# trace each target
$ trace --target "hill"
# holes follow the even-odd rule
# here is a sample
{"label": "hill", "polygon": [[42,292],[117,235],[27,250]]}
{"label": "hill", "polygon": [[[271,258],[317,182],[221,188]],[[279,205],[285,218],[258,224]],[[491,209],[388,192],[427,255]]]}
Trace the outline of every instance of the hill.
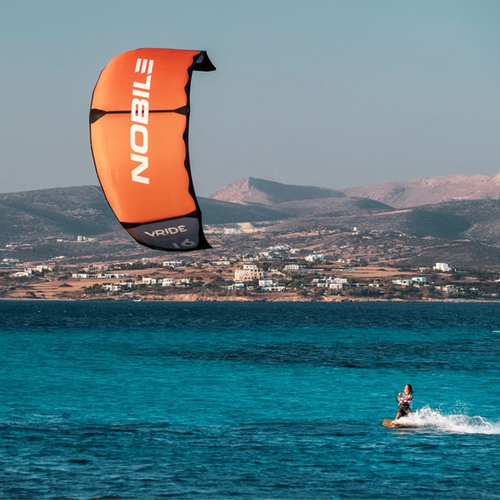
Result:
{"label": "hill", "polygon": [[500,200],[481,200],[459,201],[455,200],[438,204],[424,206],[419,208],[427,211],[448,216],[458,217],[466,223],[468,227],[463,236],[473,241],[479,241],[490,244],[498,244],[500,241]]}
{"label": "hill", "polygon": [[[412,265],[431,265],[437,261],[448,261],[455,265],[472,268],[500,268],[500,200],[457,200],[400,209],[367,198],[353,197],[320,188],[291,189],[263,181],[267,200],[283,200],[279,203],[258,204],[254,203],[240,204],[208,198],[199,198],[204,224],[226,226],[212,229],[209,239],[216,252],[227,254],[255,253],[272,245],[289,245],[293,247],[324,252],[335,255]],[[128,259],[156,255],[156,252],[140,246],[121,228],[108,205],[100,188],[93,186],[60,188],[0,195],[0,249],[5,257],[15,257],[24,260],[47,259],[62,255],[84,262],[121,258]],[[231,225],[244,222],[257,223],[255,234],[236,234]],[[78,234],[96,239],[81,245],[76,240]],[[8,242],[21,244],[7,247]]]}
{"label": "hill", "polygon": [[100,188],[92,186],[59,188],[4,194],[0,194],[0,243],[4,244],[12,241],[28,241],[51,235],[57,237],[82,235],[93,236],[115,230],[119,225],[111,211]]}
{"label": "hill", "polygon": [[[80,187],[57,188],[5,194],[0,194],[0,244],[4,245],[10,242],[27,242],[46,237],[73,238],[79,235],[94,237],[114,231],[123,231],[111,210],[100,188],[93,186],[82,186]],[[217,224],[241,222],[273,221],[289,217],[287,213],[269,208],[256,206],[246,206],[203,198],[198,198],[203,214],[203,222],[209,224]]]}
{"label": "hill", "polygon": [[270,229],[281,232],[302,231],[314,229],[325,229],[330,231],[375,233],[384,234],[397,234],[414,238],[437,238],[449,240],[462,239],[466,237],[466,233],[474,223],[473,221],[461,216],[436,210],[414,209],[390,210],[339,214],[335,216],[305,216],[278,221],[276,224],[271,225]]}
{"label": "hill", "polygon": [[[240,204],[206,198],[199,198],[205,224],[230,224],[243,222],[266,223],[270,230],[293,231],[319,227],[347,230],[355,226],[363,230],[385,232],[395,231],[415,237],[435,237],[447,239],[469,239],[492,244],[500,242],[500,200],[452,201],[399,210],[375,200],[338,195],[335,191],[331,192],[332,197],[313,198],[321,194],[328,194],[329,190],[307,188],[303,191],[291,189],[296,187],[263,182],[263,186],[272,199],[278,199],[277,193],[282,192],[280,200],[296,196],[311,196],[307,199],[283,202],[265,206],[256,204]],[[100,188],[93,186],[82,186],[13,193],[0,195],[0,244],[4,245],[10,242],[28,242],[42,238],[75,238],[79,235],[94,237],[122,230],[105,199]],[[275,187],[274,195],[268,190]]]}
{"label": "hill", "polygon": [[273,207],[296,217],[330,217],[349,216],[365,214],[367,215],[375,212],[395,210],[393,208],[380,202],[364,198],[346,197],[336,198],[324,198],[286,202]]}
{"label": "hill", "polygon": [[222,188],[216,192],[210,195],[211,199],[242,204],[262,204],[266,205],[283,203],[301,200],[307,200],[323,198],[339,198],[347,196],[340,191],[317,187],[291,185],[249,177],[237,181]]}
{"label": "hill", "polygon": [[339,191],[320,187],[291,185],[249,177],[235,182],[224,187],[210,196],[211,199],[242,204],[249,206],[266,206],[285,214],[289,217],[336,217],[344,215],[367,214],[374,211],[393,210],[391,206],[377,201],[365,198],[348,196]]}
{"label": "hill", "polygon": [[500,175],[458,175],[458,174],[418,179],[409,181],[350,188],[341,190],[345,195],[350,196],[370,198],[397,208],[405,208],[438,203],[453,200],[467,200],[500,199]]}

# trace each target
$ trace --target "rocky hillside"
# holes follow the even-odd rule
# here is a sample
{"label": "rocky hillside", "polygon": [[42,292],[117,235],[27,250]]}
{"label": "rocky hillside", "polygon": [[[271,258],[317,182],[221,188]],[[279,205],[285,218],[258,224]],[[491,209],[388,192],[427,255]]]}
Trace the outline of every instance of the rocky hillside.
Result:
{"label": "rocky hillside", "polygon": [[[450,201],[479,200],[500,200],[500,175],[457,175],[451,175],[417,179],[409,181],[358,187],[338,190],[309,186],[301,186],[289,185],[250,177],[239,180],[222,188],[209,197],[217,200],[242,204],[280,205],[280,209],[286,204],[324,199],[337,200],[353,198],[378,202],[387,206],[397,208],[405,208],[442,203]],[[328,203],[335,204],[336,200]]]}
{"label": "rocky hillside", "polygon": [[[199,197],[204,223],[210,225],[252,222],[265,229],[264,233],[222,236],[213,233],[209,238],[214,247],[235,252],[254,252],[261,245],[277,245],[282,243],[321,250],[337,249],[342,253],[347,248],[351,254],[360,257],[392,258],[396,261],[427,265],[448,259],[456,265],[467,267],[500,267],[500,200],[458,200],[399,209],[369,198],[353,197],[327,189],[280,185],[264,181],[252,185],[252,190],[268,201],[264,205],[244,199],[247,205]],[[96,257],[108,259],[121,255],[127,258],[131,254],[146,255],[147,249],[138,245],[120,226],[108,205],[100,189],[94,186],[42,190],[0,195],[0,248],[5,256],[15,256],[25,259],[46,258],[63,255],[90,261]],[[78,234],[97,239],[82,246],[74,243]],[[8,243],[32,243],[29,247],[15,246],[16,251],[4,247]],[[65,240],[57,243],[56,238]]]}
{"label": "rocky hillside", "polygon": [[455,218],[459,218],[467,224],[467,229],[462,236],[473,241],[479,241],[491,244],[500,244],[500,200],[472,200],[470,201],[451,201],[438,204],[421,207],[424,210],[437,214],[451,216]]}
{"label": "rocky hillside", "polygon": [[394,210],[393,208],[380,202],[364,198],[346,197],[337,198],[323,198],[311,200],[304,200],[281,203],[274,207],[295,217],[337,217],[341,216],[366,215],[376,212]]}
{"label": "rocky hillside", "polygon": [[[59,188],[4,194],[0,194],[0,244],[4,245],[11,242],[28,242],[47,237],[74,237],[81,235],[92,237],[122,229],[112,212],[100,188],[93,186],[83,186],[79,187]],[[198,198],[203,214],[203,223],[214,224],[242,222],[273,221],[290,217],[286,212],[258,206],[246,206],[203,198]]]}
{"label": "rocky hillside", "polygon": [[211,199],[243,204],[277,204],[301,200],[308,200],[324,198],[340,198],[345,196],[341,191],[317,187],[291,185],[249,177],[244,179],[239,180],[222,188],[210,196]]}
{"label": "rocky hillside", "polygon": [[471,200],[500,199],[500,174],[496,175],[451,175],[417,179],[405,182],[400,182],[345,189],[341,191],[348,196],[363,197],[370,198],[397,208],[404,208],[439,203],[452,200]]}
{"label": "rocky hillside", "polygon": [[100,188],[91,186],[59,188],[4,194],[0,194],[0,243],[4,244],[9,242],[28,241],[50,236],[58,237],[84,235],[91,236],[112,231],[119,226],[106,201]]}

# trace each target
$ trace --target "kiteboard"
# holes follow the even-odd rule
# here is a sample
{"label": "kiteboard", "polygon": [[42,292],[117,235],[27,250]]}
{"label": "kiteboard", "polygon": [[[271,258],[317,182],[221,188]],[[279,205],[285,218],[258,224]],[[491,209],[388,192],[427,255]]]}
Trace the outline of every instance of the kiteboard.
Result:
{"label": "kiteboard", "polygon": [[396,422],[390,419],[384,419],[382,423],[382,425],[388,428],[394,429],[398,429],[417,428],[418,426],[414,424],[403,422],[399,423],[398,421]]}

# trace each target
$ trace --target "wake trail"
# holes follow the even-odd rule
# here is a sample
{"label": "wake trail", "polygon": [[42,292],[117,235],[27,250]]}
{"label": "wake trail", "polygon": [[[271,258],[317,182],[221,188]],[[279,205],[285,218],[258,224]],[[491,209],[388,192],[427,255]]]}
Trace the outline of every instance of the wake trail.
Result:
{"label": "wake trail", "polygon": [[[463,414],[445,414],[438,410],[426,406],[414,412],[412,416],[408,418],[408,424],[420,428],[432,431],[447,433],[474,434],[489,434],[491,435],[500,434],[500,421],[493,422],[481,416],[471,416]],[[400,420],[401,427],[404,427],[404,423]]]}

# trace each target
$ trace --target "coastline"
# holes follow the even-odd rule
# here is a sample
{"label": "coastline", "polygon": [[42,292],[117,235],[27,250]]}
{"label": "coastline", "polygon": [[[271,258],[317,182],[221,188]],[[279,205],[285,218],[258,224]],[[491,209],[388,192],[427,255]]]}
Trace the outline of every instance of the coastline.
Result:
{"label": "coastline", "polygon": [[174,302],[182,302],[186,303],[199,302],[236,302],[240,303],[244,302],[273,303],[376,303],[411,303],[415,304],[420,303],[424,304],[433,303],[457,303],[500,304],[500,299],[471,299],[459,298],[439,299],[435,298],[420,300],[408,300],[397,298],[393,299],[373,298],[360,298],[362,297],[348,298],[344,297],[334,298],[324,297],[319,299],[304,297],[289,298],[287,299],[279,298],[227,297],[207,297],[201,298],[193,294],[185,294],[181,295],[177,295],[166,298],[141,298],[141,300],[135,300],[127,298],[95,298],[77,299],[54,297],[1,297],[0,302],[51,302],[55,301],[60,302],[145,302],[149,303]]}

